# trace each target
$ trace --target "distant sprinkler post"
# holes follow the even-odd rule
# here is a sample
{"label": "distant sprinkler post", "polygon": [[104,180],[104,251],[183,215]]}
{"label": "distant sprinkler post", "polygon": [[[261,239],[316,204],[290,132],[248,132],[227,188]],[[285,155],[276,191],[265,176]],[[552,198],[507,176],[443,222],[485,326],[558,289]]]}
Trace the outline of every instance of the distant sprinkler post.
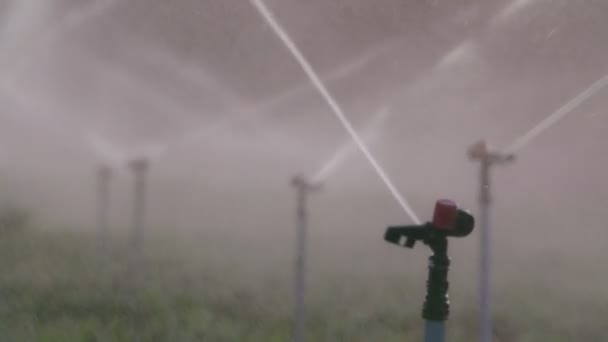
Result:
{"label": "distant sprinkler post", "polygon": [[133,188],[132,221],[132,232],[131,241],[133,250],[135,253],[139,253],[143,245],[145,225],[147,188],[147,180],[150,163],[149,159],[145,157],[132,158],[128,163],[128,165],[132,172],[134,184]]}
{"label": "distant sprinkler post", "polygon": [[109,227],[111,192],[112,169],[107,163],[99,163],[97,169],[97,181],[96,200],[97,204],[96,209],[97,227],[101,246],[104,250],[107,246],[107,242],[109,238]]}
{"label": "distant sprinkler post", "polygon": [[491,342],[493,329],[492,319],[491,286],[492,252],[491,207],[492,201],[491,170],[494,165],[500,165],[505,164],[514,160],[514,155],[510,154],[505,154],[495,151],[488,147],[485,141],[480,141],[470,147],[468,154],[469,158],[480,163],[479,175],[478,196],[480,212],[480,226],[479,285],[480,311],[480,342]]}
{"label": "distant sprinkler post", "polygon": [[[355,144],[349,140],[342,145],[321,167],[314,177],[310,181],[306,176],[299,174],[292,179],[291,184],[296,191],[296,231],[294,277],[294,319],[293,340],[297,342],[304,341],[306,318],[306,287],[308,271],[307,269],[308,259],[307,253],[308,249],[309,221],[309,197],[311,193],[320,191],[323,187],[323,184],[331,173],[335,172],[355,150]],[[365,134],[366,138],[371,139],[378,131],[380,124],[387,118],[390,113],[388,107],[383,107],[375,113],[369,123],[365,128]]]}
{"label": "distant sprinkler post", "polygon": [[318,191],[322,188],[320,183],[312,183],[304,175],[297,175],[292,179],[291,184],[296,191],[296,240],[294,274],[294,315],[293,342],[304,342],[305,338],[306,324],[306,296],[307,276],[308,272],[307,267],[308,256],[307,255],[308,247],[309,221],[308,200],[310,193]]}

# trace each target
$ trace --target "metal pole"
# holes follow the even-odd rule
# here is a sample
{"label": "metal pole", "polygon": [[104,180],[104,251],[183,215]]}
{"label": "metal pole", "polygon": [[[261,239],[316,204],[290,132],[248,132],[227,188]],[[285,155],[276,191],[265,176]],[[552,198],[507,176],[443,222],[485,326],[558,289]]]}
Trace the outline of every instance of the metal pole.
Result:
{"label": "metal pole", "polygon": [[306,272],[308,223],[307,202],[307,190],[305,184],[297,188],[297,208],[296,217],[297,221],[296,242],[295,279],[295,308],[294,317],[295,321],[294,332],[294,342],[303,342],[305,333],[305,320]]}
{"label": "metal pole", "polygon": [[294,317],[293,342],[305,342],[306,320],[306,308],[305,304],[306,298],[307,270],[307,258],[308,226],[308,196],[310,192],[319,189],[319,185],[310,183],[307,179],[302,176],[297,176],[291,181],[296,190],[296,238],[294,290]]}
{"label": "metal pole", "polygon": [[480,269],[479,288],[480,310],[480,342],[491,342],[493,333],[491,289],[492,244],[491,217],[491,207],[492,201],[491,190],[491,167],[495,164],[502,164],[513,160],[515,155],[509,154],[503,154],[496,151],[491,151],[485,142],[481,141],[473,145],[468,152],[469,157],[480,162],[479,181],[479,192],[478,197],[481,217],[480,224]]}
{"label": "metal pole", "polygon": [[131,240],[133,252],[139,254],[142,247],[144,235],[146,195],[147,186],[146,181],[147,172],[149,168],[149,160],[142,158],[133,160],[129,164],[133,172],[134,180],[133,214],[132,219],[132,235]]}
{"label": "metal pole", "polygon": [[445,320],[447,320],[449,312],[449,304],[448,291],[449,287],[448,278],[448,274],[450,263],[450,259],[447,255],[447,238],[445,238],[438,240],[439,247],[434,246],[434,255],[429,258],[429,275],[427,283],[427,294],[423,311],[423,317],[425,320],[425,331],[424,342],[445,342]]}
{"label": "metal pole", "polygon": [[435,321],[425,320],[425,331],[424,335],[425,337],[424,342],[441,342],[445,341],[445,323],[440,321]]}
{"label": "metal pole", "polygon": [[480,213],[481,217],[480,222],[480,274],[479,294],[480,298],[480,341],[484,342],[488,342],[492,341],[492,305],[490,289],[491,287],[491,259],[492,255],[491,250],[491,228],[490,224],[491,204],[490,196],[491,192],[490,173],[490,169],[491,163],[486,158],[481,161],[480,170],[480,188],[479,197]]}
{"label": "metal pole", "polygon": [[103,250],[105,250],[107,246],[107,242],[109,235],[109,224],[110,202],[110,185],[112,174],[111,168],[106,165],[100,165],[98,169],[97,176],[97,227],[100,241],[100,245]]}

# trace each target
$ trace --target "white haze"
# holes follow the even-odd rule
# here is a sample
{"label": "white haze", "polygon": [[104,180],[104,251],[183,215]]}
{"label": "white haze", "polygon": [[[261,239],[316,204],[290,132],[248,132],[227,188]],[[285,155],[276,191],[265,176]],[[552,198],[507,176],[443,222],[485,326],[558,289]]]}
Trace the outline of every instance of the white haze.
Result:
{"label": "white haze", "polygon": [[[297,173],[313,173],[350,138],[299,66],[248,1],[194,0],[71,1],[67,0],[3,0],[0,4],[0,74],[0,130],[0,182],[5,202],[17,202],[32,210],[41,226],[94,231],[95,173],[99,163],[110,163],[119,171],[113,180],[112,231],[129,231],[132,174],[124,167],[127,159],[141,154],[152,156],[147,224],[149,229],[174,234],[215,231],[277,258],[288,258],[293,230],[293,191],[288,182]],[[482,138],[499,147],[507,146],[608,72],[607,4],[600,1],[420,1],[384,0],[314,1],[276,0],[268,2],[355,126],[362,131],[379,107],[390,108],[391,114],[376,132],[370,150],[423,221],[429,219],[435,199],[448,197],[477,214],[477,166],[466,158],[467,147]],[[540,255],[561,258],[587,267],[594,258],[601,259],[606,248],[605,209],[608,205],[606,111],[607,90],[600,91],[518,152],[515,164],[494,169],[497,267],[512,273]],[[312,199],[313,239],[347,265],[352,258],[363,259],[361,269],[375,273],[388,258],[401,267],[405,252],[387,247],[381,237],[387,224],[411,223],[366,160],[357,150],[334,169],[322,193]],[[453,244],[456,260],[475,260],[476,236]]]}

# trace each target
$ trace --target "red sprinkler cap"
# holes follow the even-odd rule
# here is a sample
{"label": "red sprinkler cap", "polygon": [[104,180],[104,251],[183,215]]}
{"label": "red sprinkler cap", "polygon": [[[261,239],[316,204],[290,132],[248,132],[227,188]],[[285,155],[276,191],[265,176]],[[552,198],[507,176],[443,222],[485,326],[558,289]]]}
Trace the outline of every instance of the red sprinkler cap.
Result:
{"label": "red sprinkler cap", "polygon": [[436,202],[432,224],[437,228],[442,229],[451,230],[455,225],[457,214],[457,208],[456,203],[452,201],[447,199],[441,199]]}

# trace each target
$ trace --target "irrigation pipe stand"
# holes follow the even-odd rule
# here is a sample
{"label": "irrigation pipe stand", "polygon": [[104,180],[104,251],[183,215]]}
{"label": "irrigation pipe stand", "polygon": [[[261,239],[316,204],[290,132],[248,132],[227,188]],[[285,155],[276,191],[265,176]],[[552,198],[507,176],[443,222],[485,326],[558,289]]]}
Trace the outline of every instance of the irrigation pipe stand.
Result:
{"label": "irrigation pipe stand", "polygon": [[129,166],[133,172],[134,182],[134,187],[132,227],[132,233],[131,240],[133,251],[138,257],[141,252],[144,235],[144,227],[147,185],[147,176],[150,164],[148,158],[138,158],[130,161]]}
{"label": "irrigation pipe stand", "polygon": [[480,342],[491,342],[493,333],[492,322],[492,308],[490,287],[491,277],[491,262],[492,258],[491,247],[491,205],[492,201],[491,190],[491,179],[490,174],[492,166],[499,164],[504,164],[514,160],[514,155],[503,153],[489,149],[485,141],[480,141],[473,145],[468,151],[468,155],[470,159],[480,162],[479,181],[479,191],[478,198],[481,217],[480,222],[480,281],[479,288],[480,310]]}
{"label": "irrigation pipe stand", "polygon": [[425,342],[445,342],[445,322],[449,317],[448,276],[450,261],[448,254],[448,237],[463,237],[469,235],[473,230],[475,222],[473,216],[463,210],[457,208],[456,204],[449,200],[440,200],[436,202],[433,220],[422,225],[400,226],[388,227],[384,237],[387,242],[410,248],[414,247],[417,241],[421,241],[430,248],[433,253],[429,260],[427,287],[427,292],[422,312],[422,316],[425,321]]}
{"label": "irrigation pipe stand", "polygon": [[308,223],[308,197],[310,193],[321,189],[321,184],[311,182],[302,175],[298,175],[292,179],[291,184],[296,190],[296,246],[294,290],[295,300],[294,318],[293,339],[294,342],[303,342],[305,338],[306,312],[305,304],[307,275],[307,257]]}
{"label": "irrigation pipe stand", "polygon": [[110,185],[112,177],[112,170],[107,164],[99,164],[97,171],[97,211],[96,215],[97,223],[96,221],[99,237],[99,245],[102,251],[105,252],[109,235],[109,225],[110,203]]}

